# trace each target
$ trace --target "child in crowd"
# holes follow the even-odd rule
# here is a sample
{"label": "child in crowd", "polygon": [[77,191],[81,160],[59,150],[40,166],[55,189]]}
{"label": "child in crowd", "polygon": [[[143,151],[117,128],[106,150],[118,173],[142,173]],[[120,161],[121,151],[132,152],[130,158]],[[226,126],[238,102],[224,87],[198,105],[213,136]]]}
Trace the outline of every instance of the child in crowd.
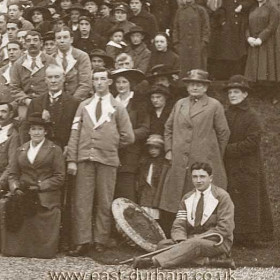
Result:
{"label": "child in crowd", "polygon": [[114,59],[121,53],[125,52],[127,45],[123,40],[124,38],[124,30],[120,28],[113,28],[110,32],[110,40],[107,44],[106,47],[106,53]]}
{"label": "child in crowd", "polygon": [[157,220],[159,219],[159,209],[157,209],[158,186],[160,179],[163,165],[165,161],[164,154],[164,141],[162,135],[154,134],[149,136],[146,143],[148,151],[148,156],[142,160],[141,159],[139,170],[139,205],[152,217]]}

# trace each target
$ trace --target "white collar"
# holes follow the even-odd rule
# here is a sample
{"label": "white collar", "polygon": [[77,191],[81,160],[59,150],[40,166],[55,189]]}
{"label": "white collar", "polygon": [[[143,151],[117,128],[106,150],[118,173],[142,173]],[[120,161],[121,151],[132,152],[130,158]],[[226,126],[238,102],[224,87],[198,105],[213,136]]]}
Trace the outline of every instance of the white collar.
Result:
{"label": "white collar", "polygon": [[58,97],[62,94],[62,90],[59,91],[53,94],[50,92],[49,93],[50,98],[55,99]]}
{"label": "white collar", "polygon": [[[72,50],[73,48],[71,45],[70,49],[66,52],[66,57],[70,56],[72,54]],[[58,48],[58,54],[62,59],[63,57],[63,52],[61,52]]]}
{"label": "white collar", "polygon": [[[36,61],[41,61],[41,56],[42,52],[40,51],[39,53],[35,58]],[[27,54],[27,60],[32,62],[33,57],[31,56],[27,53],[26,56]]]}
{"label": "white collar", "polygon": [[8,133],[9,129],[13,126],[13,123],[9,123],[11,124],[6,125],[2,127],[1,126],[0,135],[0,144],[8,140]]}
{"label": "white collar", "polygon": [[41,142],[34,147],[32,144],[32,139],[30,142],[30,149],[37,150],[39,150],[41,146],[42,146],[45,140],[45,137]]}
{"label": "white collar", "polygon": [[200,198],[201,193],[203,193],[204,197],[206,197],[211,191],[211,183],[208,188],[202,192],[198,190],[196,188],[196,196],[197,194]]}
{"label": "white collar", "polygon": [[118,48],[124,48],[122,47],[127,46],[127,44],[126,43],[122,41],[119,43],[115,43],[115,42],[111,40],[111,42],[110,40],[107,44],[108,46],[112,46]]}
{"label": "white collar", "polygon": [[115,99],[119,102],[122,103],[126,108],[131,98],[133,98],[134,94],[134,93],[135,92],[131,91],[127,98],[124,100],[123,101],[120,97],[120,94],[117,95]]}

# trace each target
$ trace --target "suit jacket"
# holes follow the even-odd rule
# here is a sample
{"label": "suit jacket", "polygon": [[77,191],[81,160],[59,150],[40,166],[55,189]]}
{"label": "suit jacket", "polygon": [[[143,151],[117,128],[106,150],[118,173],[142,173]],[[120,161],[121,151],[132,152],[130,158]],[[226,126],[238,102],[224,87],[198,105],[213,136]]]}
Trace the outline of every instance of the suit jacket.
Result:
{"label": "suit jacket", "polygon": [[[72,53],[73,59],[69,62],[66,70],[65,77],[64,89],[66,93],[73,96],[80,101],[85,99],[89,97],[92,89],[92,84],[91,63],[88,54],[76,48],[72,48]],[[54,56],[58,64],[60,64],[58,58],[58,52]]]}
{"label": "suit jacket", "polygon": [[133,143],[135,138],[129,116],[125,108],[111,96],[111,103],[113,110],[107,117],[102,115],[97,125],[94,123],[91,115],[94,114],[90,107],[91,102],[94,97],[88,99],[82,102],[78,108],[74,119],[70,138],[68,144],[68,154],[67,161],[71,162],[94,161],[107,165],[117,167],[119,163],[118,149]]}
{"label": "suit jacket", "polygon": [[20,104],[23,105],[22,101],[27,98],[34,98],[39,96],[43,94],[48,91],[47,86],[45,82],[45,70],[49,64],[57,64],[54,58],[42,52],[41,55],[42,65],[40,65],[38,70],[32,74],[32,70],[24,63],[28,55],[24,55],[17,60],[13,65],[11,72],[11,80],[10,84],[12,97]]}
{"label": "suit jacket", "polygon": [[[79,103],[73,96],[67,95],[63,92],[61,96],[57,102],[59,107],[58,111],[54,112],[56,114],[55,119],[52,123],[53,133],[52,141],[63,149],[67,144],[70,136],[72,123]],[[50,102],[49,99],[49,95],[50,94],[46,93],[41,96],[32,100],[28,108],[27,117],[33,113],[38,112],[42,113],[44,109],[48,110]],[[24,137],[23,135],[24,143],[30,139],[28,132],[27,123],[24,124],[25,129],[23,129]]]}
{"label": "suit jacket", "polygon": [[[218,233],[222,235],[224,239],[223,244],[229,253],[231,248],[233,240],[234,220],[234,206],[228,193],[222,189],[212,184],[210,194],[208,198],[208,202],[205,207],[203,212],[203,216],[201,222],[200,232],[201,236],[210,233]],[[194,219],[192,219],[192,210],[193,202],[195,194],[195,189],[185,195],[181,201],[177,215],[172,227],[171,236],[174,241],[181,241],[186,240],[193,235],[197,233],[196,228],[194,226]]]}
{"label": "suit jacket", "polygon": [[15,158],[12,162],[9,172],[9,181],[10,189],[13,190],[17,187],[22,188],[30,186],[38,186],[39,190],[38,194],[41,205],[50,209],[54,207],[60,207],[60,189],[64,183],[65,171],[65,165],[63,155],[60,147],[59,147],[49,140],[45,139],[45,140],[37,155],[33,164],[31,164],[27,156],[27,153],[29,149],[30,142],[26,143],[17,149],[17,153]]}

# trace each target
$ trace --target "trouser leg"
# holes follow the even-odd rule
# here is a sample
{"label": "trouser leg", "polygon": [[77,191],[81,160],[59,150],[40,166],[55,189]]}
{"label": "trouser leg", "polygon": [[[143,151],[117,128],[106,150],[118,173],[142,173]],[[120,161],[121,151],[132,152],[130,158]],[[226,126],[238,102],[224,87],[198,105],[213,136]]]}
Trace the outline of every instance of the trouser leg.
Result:
{"label": "trouser leg", "polygon": [[136,202],[136,187],[135,180],[136,182],[135,174],[133,173],[124,172],[120,172],[118,173],[117,174],[117,180],[115,194],[115,198],[123,197],[131,200],[134,202]]}
{"label": "trouser leg", "polygon": [[192,238],[177,244],[169,250],[159,254],[153,258],[159,263],[162,268],[166,268],[175,267],[186,264],[191,263],[196,259],[202,257],[211,257],[227,252],[223,246],[224,245],[218,246],[213,245],[217,243],[214,241],[194,237]]}
{"label": "trouser leg", "polygon": [[92,215],[93,205],[95,186],[96,175],[95,164],[94,162],[82,162],[78,164],[78,170],[76,179],[76,183],[74,186],[72,194],[72,240],[75,245],[83,244],[92,242]]}
{"label": "trouser leg", "polygon": [[100,243],[106,245],[110,237],[111,232],[112,220],[113,219],[111,209],[112,204],[114,196],[115,187],[116,179],[116,167],[100,164],[102,163],[96,163],[96,209],[96,213],[94,229],[94,242]]}

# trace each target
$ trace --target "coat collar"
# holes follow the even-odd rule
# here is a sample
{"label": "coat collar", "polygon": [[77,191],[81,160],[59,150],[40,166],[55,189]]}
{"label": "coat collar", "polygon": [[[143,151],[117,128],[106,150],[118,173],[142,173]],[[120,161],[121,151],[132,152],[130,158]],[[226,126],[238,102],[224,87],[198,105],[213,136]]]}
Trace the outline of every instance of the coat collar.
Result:
{"label": "coat collar", "polygon": [[[67,67],[65,73],[66,74],[74,67],[77,62],[78,54],[77,50],[73,47],[72,46],[69,55],[67,52]],[[58,50],[55,56],[54,56],[58,64],[62,67],[62,60],[60,56],[59,55]]]}
{"label": "coat collar", "polygon": [[[204,111],[205,109],[205,105],[206,107],[209,101],[209,98],[206,93],[205,95],[198,100],[192,107],[191,111],[190,112],[190,117],[192,118],[198,114]],[[190,97],[187,98],[190,100]]]}
{"label": "coat collar", "polygon": [[27,55],[26,53],[23,57],[22,63],[21,63],[23,67],[24,67],[31,72],[31,75],[33,75],[38,72],[38,71],[44,67],[46,61],[46,57],[44,53],[42,51],[39,55],[39,57],[41,61],[39,62],[40,63],[36,62],[37,67],[35,69],[31,69],[29,64],[27,60]]}
{"label": "coat collar", "polygon": [[[218,201],[217,196],[215,188],[217,188],[216,186],[212,185],[211,186],[211,191],[207,199],[207,203],[205,207],[203,212],[203,216],[201,221],[201,225],[204,225],[210,217],[216,208],[219,202],[219,199]],[[192,218],[192,212],[193,204],[195,196],[195,190],[194,190],[192,191],[191,191],[184,201],[187,211],[187,219],[190,224],[194,227],[194,224],[195,220],[193,216]]]}
{"label": "coat collar", "polygon": [[229,106],[229,110],[240,110],[247,111],[249,108],[249,103],[247,98],[245,99],[240,103],[236,105],[231,105]]}

